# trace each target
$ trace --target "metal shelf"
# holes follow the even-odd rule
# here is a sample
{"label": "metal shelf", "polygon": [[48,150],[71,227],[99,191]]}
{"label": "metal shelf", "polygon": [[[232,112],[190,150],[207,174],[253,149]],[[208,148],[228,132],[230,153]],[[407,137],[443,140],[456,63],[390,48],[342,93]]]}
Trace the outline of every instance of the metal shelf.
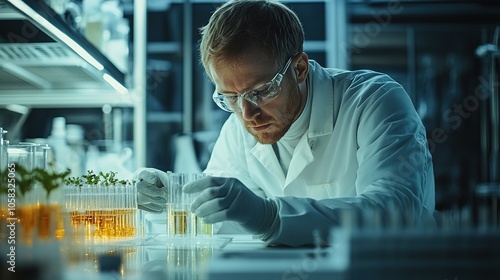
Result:
{"label": "metal shelf", "polygon": [[145,38],[146,28],[146,6],[144,1],[134,1],[132,9],[136,20],[133,27],[137,35],[134,42],[133,73],[130,77],[130,81],[133,86],[129,88],[126,74],[122,72],[103,54],[82,35],[67,24],[65,20],[47,5],[45,1],[33,0],[0,0],[0,108],[16,104],[40,108],[97,108],[107,104],[117,107],[130,107],[134,109],[133,117],[134,133],[134,149],[136,166],[143,166],[145,162],[145,128],[146,120],[144,96],[146,70],[145,66],[146,54]]}
{"label": "metal shelf", "polygon": [[1,93],[0,106],[5,106],[13,104],[17,104],[35,108],[85,108],[100,107],[106,104],[117,107],[133,107],[136,103],[136,94],[133,92],[126,94],[118,94],[110,88],[110,90],[94,89],[73,89],[69,95],[67,90],[26,90],[6,91]]}
{"label": "metal shelf", "polygon": [[[64,20],[42,1],[30,0],[0,0],[0,85],[1,104],[10,104],[31,105],[49,107],[58,106],[63,103],[69,106],[76,106],[105,104],[110,100],[123,100],[129,93],[125,84],[126,76],[103,54],[79,33],[66,24]],[[132,105],[132,101],[120,102],[114,102],[128,106]],[[92,96],[92,92],[104,92],[98,95]]]}

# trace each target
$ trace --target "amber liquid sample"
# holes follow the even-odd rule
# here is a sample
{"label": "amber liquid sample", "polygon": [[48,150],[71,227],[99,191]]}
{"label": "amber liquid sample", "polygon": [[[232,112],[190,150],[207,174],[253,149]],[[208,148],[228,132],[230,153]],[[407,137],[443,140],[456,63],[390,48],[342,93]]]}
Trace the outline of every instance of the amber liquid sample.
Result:
{"label": "amber liquid sample", "polygon": [[193,215],[193,231],[196,236],[212,236],[213,234],[213,228],[212,224],[208,224],[203,221],[203,219],[196,217],[198,216]]}
{"label": "amber liquid sample", "polygon": [[91,232],[91,236],[86,237],[105,238],[114,238],[133,237],[135,236],[136,222],[136,209],[112,209],[108,210],[97,210],[75,211],[70,211],[70,222],[76,233],[79,227],[85,227],[89,229],[84,232]]}
{"label": "amber liquid sample", "polygon": [[1,209],[0,207],[0,218],[2,220],[6,220],[8,216],[8,209],[3,207],[3,206],[4,205],[0,205]]}
{"label": "amber liquid sample", "polygon": [[60,239],[64,238],[65,231],[64,230],[64,222],[63,217],[62,210],[61,206],[56,204],[48,205],[43,204],[39,205],[38,212],[38,237],[42,239],[47,239],[53,237]]}
{"label": "amber liquid sample", "polygon": [[21,205],[16,210],[17,222],[20,226],[20,240],[26,244],[32,244],[34,238],[39,238],[43,240],[49,239],[54,237],[60,239],[64,238],[64,220],[61,205],[55,204],[32,204],[28,205]]}
{"label": "amber liquid sample", "polygon": [[172,235],[186,235],[188,232],[188,211],[184,210],[169,210],[168,213],[169,233]]}
{"label": "amber liquid sample", "polygon": [[21,242],[28,245],[32,244],[36,228],[36,221],[37,207],[34,203],[30,205],[25,205],[17,206],[16,213],[17,218],[17,222],[20,227],[19,234],[19,238]]}
{"label": "amber liquid sample", "polygon": [[5,205],[0,205],[0,241],[4,242],[3,237],[7,238],[8,230],[7,226],[8,210]]}

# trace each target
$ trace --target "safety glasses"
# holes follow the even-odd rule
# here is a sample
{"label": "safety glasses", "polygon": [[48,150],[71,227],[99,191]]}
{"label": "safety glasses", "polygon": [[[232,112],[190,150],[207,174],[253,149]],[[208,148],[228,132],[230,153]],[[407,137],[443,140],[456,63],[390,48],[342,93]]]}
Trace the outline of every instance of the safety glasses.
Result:
{"label": "safety glasses", "polygon": [[281,85],[284,75],[288,69],[292,61],[292,57],[290,57],[284,67],[276,74],[272,80],[266,83],[261,85],[256,88],[241,94],[229,94],[221,93],[215,90],[212,97],[214,101],[219,107],[225,111],[229,112],[233,112],[236,110],[241,110],[242,106],[241,107],[243,98],[254,105],[258,107],[263,106],[268,103],[275,99],[279,94],[281,89]]}

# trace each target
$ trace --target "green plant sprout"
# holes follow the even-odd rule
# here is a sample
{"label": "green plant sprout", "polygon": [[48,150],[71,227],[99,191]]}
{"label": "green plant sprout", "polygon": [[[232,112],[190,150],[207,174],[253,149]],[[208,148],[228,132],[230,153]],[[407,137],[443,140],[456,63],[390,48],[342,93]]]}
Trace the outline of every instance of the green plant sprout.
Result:
{"label": "green plant sprout", "polygon": [[[56,172],[51,164],[49,164],[51,171],[40,168],[36,168],[31,172],[22,165],[15,165],[15,181],[16,189],[20,191],[18,193],[22,198],[27,193],[32,190],[34,185],[38,182],[47,192],[47,199],[49,196],[50,192],[60,186],[63,182],[65,178],[72,172],[68,169],[63,172]],[[7,175],[10,169],[0,170],[0,193],[8,193]]]}
{"label": "green plant sprout", "polygon": [[102,186],[109,186],[126,185],[131,183],[127,180],[121,180],[116,177],[117,172],[103,172],[101,171],[96,175],[93,170],[88,170],[86,174],[79,177],[70,177],[65,180],[65,185],[73,185],[82,187],[84,185],[97,186],[101,185]]}
{"label": "green plant sprout", "polygon": [[23,197],[27,192],[28,192],[32,190],[37,180],[33,173],[28,170],[22,165],[16,165],[15,171],[16,175],[16,186],[18,186],[19,192]]}
{"label": "green plant sprout", "polygon": [[8,169],[6,168],[4,169],[0,169],[0,194],[7,194],[8,192],[8,179],[7,175],[8,173]]}
{"label": "green plant sprout", "polygon": [[33,172],[36,179],[47,192],[47,201],[52,190],[53,191],[64,183],[66,177],[71,173],[71,169],[67,169],[63,172],[58,172],[53,168],[48,169],[36,168]]}
{"label": "green plant sprout", "polygon": [[84,184],[83,178],[81,177],[67,177],[64,181],[65,185],[70,186],[68,185],[72,185],[82,187]]}

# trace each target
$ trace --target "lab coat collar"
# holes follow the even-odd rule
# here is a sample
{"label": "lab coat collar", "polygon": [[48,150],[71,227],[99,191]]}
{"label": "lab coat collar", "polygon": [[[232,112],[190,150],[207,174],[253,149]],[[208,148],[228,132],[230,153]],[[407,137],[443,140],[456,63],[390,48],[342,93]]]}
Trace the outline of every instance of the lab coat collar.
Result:
{"label": "lab coat collar", "polygon": [[[314,138],[326,135],[333,133],[335,117],[338,112],[338,108],[334,108],[334,99],[337,98],[333,89],[333,81],[332,74],[329,73],[314,60],[309,60],[309,73],[308,77],[310,85],[309,90],[313,91],[312,98],[312,106],[310,122],[308,133],[309,142]],[[310,146],[315,144],[309,143]]]}
{"label": "lab coat collar", "polygon": [[303,137],[298,144],[288,170],[288,176],[286,176],[282,170],[272,146],[268,144],[264,145],[257,142],[251,151],[254,156],[260,161],[263,166],[281,182],[283,182],[283,189],[296,179],[300,174],[314,159],[314,154],[313,152],[317,137],[328,135],[332,133],[335,113],[334,104],[333,84],[331,75],[314,60],[310,60],[309,65],[309,86],[308,90],[314,93],[309,95],[312,99],[312,106],[311,115],[307,137]]}

